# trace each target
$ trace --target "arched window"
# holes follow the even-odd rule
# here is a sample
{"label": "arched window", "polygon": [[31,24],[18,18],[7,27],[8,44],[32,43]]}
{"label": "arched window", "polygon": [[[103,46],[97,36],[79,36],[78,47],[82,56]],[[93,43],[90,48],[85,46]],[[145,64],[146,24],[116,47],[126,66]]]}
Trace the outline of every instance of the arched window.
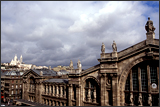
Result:
{"label": "arched window", "polygon": [[[137,105],[135,106],[141,105],[146,106],[151,105],[148,103],[149,95],[151,95],[152,101],[152,105],[154,105],[158,106],[159,93],[155,91],[152,91],[152,84],[156,84],[158,88],[158,73],[157,70],[159,66],[158,63],[159,65],[158,61],[145,61],[143,62],[138,64],[133,67],[130,71],[126,80],[125,89],[125,104],[128,105]],[[140,98],[140,97],[142,97],[141,101]],[[132,98],[131,94],[132,96],[133,94],[133,98]],[[133,103],[132,100],[130,99],[134,99],[133,100]],[[156,89],[159,90],[157,87]],[[149,86],[147,85],[150,84]]]}
{"label": "arched window", "polygon": [[35,86],[35,79],[32,77],[31,76],[29,80],[30,82],[30,87],[29,88],[30,92],[35,92],[36,87]]}
{"label": "arched window", "polygon": [[85,91],[85,101],[90,102],[99,102],[98,98],[99,99],[98,97],[99,93],[98,94],[99,91],[97,82],[93,79],[90,78],[86,80],[84,89]]}

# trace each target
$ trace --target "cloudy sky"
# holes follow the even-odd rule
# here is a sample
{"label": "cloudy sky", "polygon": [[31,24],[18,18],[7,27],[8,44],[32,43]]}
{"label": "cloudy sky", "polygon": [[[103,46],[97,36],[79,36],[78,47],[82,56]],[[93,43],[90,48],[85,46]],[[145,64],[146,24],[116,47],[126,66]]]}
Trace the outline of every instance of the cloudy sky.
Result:
{"label": "cloudy sky", "polygon": [[105,52],[109,53],[113,51],[111,45],[114,39],[117,45],[118,52],[133,45],[146,39],[145,25],[149,17],[153,22],[155,29],[155,38],[159,40],[159,1],[153,1],[149,2],[141,1],[128,1],[124,2],[120,1],[119,2],[115,1],[109,2],[111,1],[44,1],[1,1],[1,63],[10,62],[14,57],[16,53],[19,58],[22,54],[24,63],[44,66],[48,66],[55,67],[59,65],[65,66],[69,66],[71,59],[75,69],[77,64],[78,58],[81,62],[83,70],[100,63],[96,60],[100,57],[102,41],[104,43],[106,48]]}

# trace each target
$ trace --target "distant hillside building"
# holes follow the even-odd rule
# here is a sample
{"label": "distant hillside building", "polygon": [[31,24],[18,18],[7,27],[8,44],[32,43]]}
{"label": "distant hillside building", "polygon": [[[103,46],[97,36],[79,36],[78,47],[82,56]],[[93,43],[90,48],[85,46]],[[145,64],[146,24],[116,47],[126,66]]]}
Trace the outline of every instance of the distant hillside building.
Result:
{"label": "distant hillside building", "polygon": [[13,61],[13,58],[10,63],[10,65],[15,65],[22,64],[23,59],[21,54],[20,59],[19,61],[16,54]]}

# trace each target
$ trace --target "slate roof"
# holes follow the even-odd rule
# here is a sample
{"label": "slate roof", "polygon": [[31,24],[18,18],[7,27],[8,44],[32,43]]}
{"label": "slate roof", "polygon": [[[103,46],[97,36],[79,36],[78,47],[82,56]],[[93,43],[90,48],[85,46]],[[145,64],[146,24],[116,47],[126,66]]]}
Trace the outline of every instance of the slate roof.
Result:
{"label": "slate roof", "polygon": [[33,71],[39,75],[40,75],[40,71],[44,72],[43,73],[43,76],[57,76],[56,71],[51,70],[47,69],[32,69],[32,71]]}
{"label": "slate roof", "polygon": [[63,83],[67,84],[68,83],[68,79],[49,79],[42,82],[45,83],[49,83],[47,82],[52,83]]}

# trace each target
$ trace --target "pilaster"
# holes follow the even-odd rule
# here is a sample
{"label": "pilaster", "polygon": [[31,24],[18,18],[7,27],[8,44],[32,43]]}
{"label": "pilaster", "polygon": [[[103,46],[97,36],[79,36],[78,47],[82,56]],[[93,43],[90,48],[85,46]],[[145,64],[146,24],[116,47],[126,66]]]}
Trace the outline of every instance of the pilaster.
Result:
{"label": "pilaster", "polygon": [[72,84],[69,84],[68,87],[68,106],[72,106],[72,100],[71,102],[72,98],[72,92],[73,94],[72,89]]}
{"label": "pilaster", "polygon": [[112,76],[111,74],[112,80],[112,94],[113,102],[113,106],[117,106],[117,101],[118,89],[117,91],[118,87],[118,81],[117,74],[113,74]]}
{"label": "pilaster", "polygon": [[80,86],[78,85],[76,85],[76,106],[80,106]]}

